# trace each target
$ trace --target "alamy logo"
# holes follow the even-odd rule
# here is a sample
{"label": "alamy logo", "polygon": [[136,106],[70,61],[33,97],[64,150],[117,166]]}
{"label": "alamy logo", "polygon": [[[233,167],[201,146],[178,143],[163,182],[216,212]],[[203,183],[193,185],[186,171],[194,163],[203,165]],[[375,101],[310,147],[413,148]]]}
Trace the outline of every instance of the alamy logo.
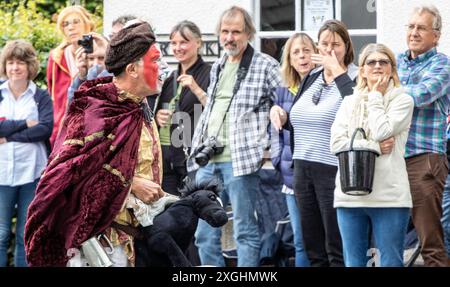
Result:
{"label": "alamy logo", "polygon": [[369,13],[373,13],[376,12],[376,0],[368,0],[367,3],[366,8]]}

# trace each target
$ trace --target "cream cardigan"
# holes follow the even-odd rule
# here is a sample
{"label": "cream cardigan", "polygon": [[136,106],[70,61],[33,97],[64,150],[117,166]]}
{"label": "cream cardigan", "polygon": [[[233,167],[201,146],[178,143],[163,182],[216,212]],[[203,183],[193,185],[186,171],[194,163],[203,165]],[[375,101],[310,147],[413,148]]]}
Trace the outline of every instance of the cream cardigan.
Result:
{"label": "cream cardigan", "polygon": [[[391,153],[378,156],[375,163],[375,173],[372,193],[362,196],[346,195],[341,190],[339,170],[336,177],[336,186],[334,196],[334,207],[399,207],[412,208],[412,202],[406,166],[404,158],[405,148],[412,116],[414,104],[412,97],[404,93],[404,89],[394,87],[391,82],[384,97],[380,92],[357,91],[351,96],[344,98],[331,129],[331,152],[335,153],[348,148],[353,130],[358,127],[363,127],[369,135],[367,141],[357,136],[354,142],[354,147],[364,147],[380,151],[379,142],[392,136],[395,138],[395,144]],[[367,102],[361,106],[361,100]]]}

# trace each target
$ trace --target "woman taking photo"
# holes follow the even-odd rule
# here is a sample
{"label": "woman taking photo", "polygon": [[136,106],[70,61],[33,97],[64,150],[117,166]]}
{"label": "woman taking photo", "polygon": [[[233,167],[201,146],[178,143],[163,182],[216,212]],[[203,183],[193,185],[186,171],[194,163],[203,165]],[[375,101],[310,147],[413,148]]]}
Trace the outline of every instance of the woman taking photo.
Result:
{"label": "woman taking photo", "polygon": [[69,88],[73,78],[78,74],[78,70],[75,59],[75,53],[79,47],[78,42],[82,37],[83,34],[87,34],[93,31],[95,27],[90,15],[86,9],[81,6],[70,6],[63,9],[60,13],[57,20],[57,27],[64,37],[63,42],[51,52],[47,67],[47,84],[49,92],[53,100],[54,110],[54,127],[50,141],[53,146],[65,113],[67,109],[68,88]]}
{"label": "woman taking photo", "polygon": [[209,84],[209,79],[210,65],[204,62],[200,54],[202,44],[201,33],[197,25],[189,21],[182,21],[173,28],[170,34],[171,47],[175,57],[179,62],[178,68],[165,80],[157,107],[156,119],[159,129],[163,158],[163,178],[162,187],[165,192],[177,195],[183,180],[187,174],[186,167],[186,155],[191,151],[183,149],[190,147],[190,144],[195,126],[194,119],[194,112],[196,104],[200,113],[206,101],[206,90]]}
{"label": "woman taking photo", "polygon": [[380,253],[380,263],[382,267],[398,267],[403,266],[404,239],[409,219],[409,210],[412,206],[408,177],[404,157],[405,147],[414,106],[413,99],[401,88],[396,66],[395,56],[390,49],[381,44],[370,44],[361,53],[359,61],[359,69],[358,84],[353,95],[345,98],[338,112],[334,123],[331,129],[331,152],[336,153],[348,148],[353,132],[358,128],[363,128],[368,140],[362,139],[355,140],[353,146],[357,148],[366,148],[374,150],[381,154],[375,161],[374,181],[371,194],[361,196],[349,195],[342,192],[339,172],[336,177],[336,185],[334,205],[337,209],[338,222],[343,244],[345,265],[349,267],[365,267],[368,261],[367,252],[370,247],[370,229],[375,240],[375,244]]}
{"label": "woman taking photo", "polygon": [[290,134],[288,130],[281,131],[278,114],[283,113],[290,110],[295,96],[298,91],[300,83],[314,66],[311,57],[312,53],[317,53],[317,49],[312,39],[306,33],[296,33],[289,38],[284,47],[282,58],[281,74],[285,85],[284,87],[279,87],[276,91],[278,96],[274,106],[271,109],[272,134],[271,155],[273,166],[280,171],[283,178],[283,186],[282,191],[286,196],[286,201],[290,218],[290,222],[292,227],[294,240],[295,254],[295,267],[305,267],[309,266],[309,262],[303,246],[299,211],[294,194],[292,183],[293,179],[292,156],[290,141]]}
{"label": "woman taking photo", "polygon": [[0,266],[7,266],[7,253],[11,231],[11,223],[15,208],[17,204],[16,236],[15,240],[14,265],[18,267],[27,267],[24,245],[24,229],[28,207],[32,200],[40,177],[46,165],[49,148],[46,144],[51,134],[53,123],[53,109],[51,100],[46,90],[39,89],[33,81],[38,72],[39,64],[35,50],[31,44],[22,40],[15,40],[7,43],[3,49],[0,58],[0,77],[4,77],[8,80],[0,85],[0,234]]}

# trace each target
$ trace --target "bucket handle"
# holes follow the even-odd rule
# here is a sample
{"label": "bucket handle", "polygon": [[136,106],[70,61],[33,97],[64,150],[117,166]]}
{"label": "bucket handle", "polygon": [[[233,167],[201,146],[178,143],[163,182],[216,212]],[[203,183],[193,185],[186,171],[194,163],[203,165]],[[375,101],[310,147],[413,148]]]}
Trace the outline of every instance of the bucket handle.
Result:
{"label": "bucket handle", "polygon": [[357,132],[361,132],[363,136],[364,139],[366,139],[366,134],[363,128],[356,128],[352,136],[350,143],[350,150],[353,151],[353,143],[356,136]]}

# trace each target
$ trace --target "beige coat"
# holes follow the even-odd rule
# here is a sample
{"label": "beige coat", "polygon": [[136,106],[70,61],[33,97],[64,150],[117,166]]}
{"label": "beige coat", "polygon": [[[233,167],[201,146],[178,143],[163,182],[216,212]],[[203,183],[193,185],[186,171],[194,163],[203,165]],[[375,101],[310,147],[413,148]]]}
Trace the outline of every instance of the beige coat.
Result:
{"label": "beige coat", "polygon": [[362,196],[346,195],[341,191],[339,170],[336,177],[336,185],[334,197],[334,207],[401,207],[412,208],[412,202],[404,155],[414,104],[412,97],[404,93],[403,88],[395,88],[391,82],[385,95],[378,92],[357,91],[351,96],[344,98],[331,129],[331,153],[336,153],[348,148],[353,131],[358,127],[363,127],[368,134],[367,141],[358,135],[354,142],[354,147],[361,147],[373,149],[380,152],[379,142],[392,136],[395,138],[395,144],[391,153],[381,155],[376,158],[374,180],[372,193]]}

